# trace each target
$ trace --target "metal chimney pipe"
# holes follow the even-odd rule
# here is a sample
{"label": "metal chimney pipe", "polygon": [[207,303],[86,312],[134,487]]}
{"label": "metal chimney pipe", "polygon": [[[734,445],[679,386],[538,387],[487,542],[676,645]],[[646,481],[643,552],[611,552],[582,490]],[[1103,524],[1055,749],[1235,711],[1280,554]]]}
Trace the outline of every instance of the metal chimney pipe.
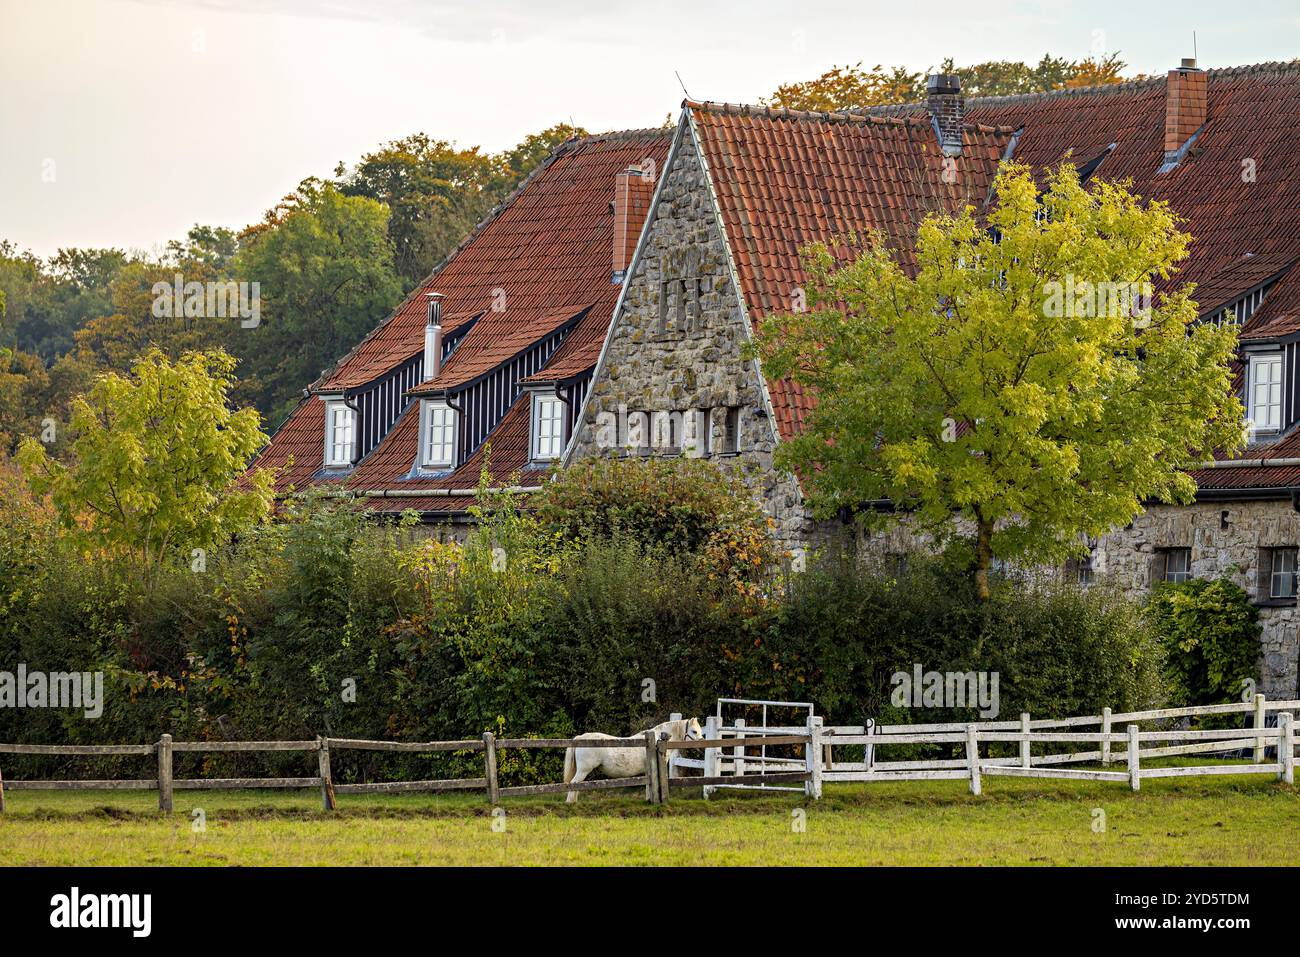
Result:
{"label": "metal chimney pipe", "polygon": [[436,292],[430,292],[425,294],[428,304],[428,316],[425,331],[423,362],[424,378],[426,382],[438,376],[441,369],[442,339],[441,316],[443,294]]}

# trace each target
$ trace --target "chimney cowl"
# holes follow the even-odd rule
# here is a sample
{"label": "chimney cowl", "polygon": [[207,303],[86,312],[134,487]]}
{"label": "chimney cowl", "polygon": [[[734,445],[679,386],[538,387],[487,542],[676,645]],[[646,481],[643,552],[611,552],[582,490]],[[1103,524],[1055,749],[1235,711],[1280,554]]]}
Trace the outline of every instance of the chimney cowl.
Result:
{"label": "chimney cowl", "polygon": [[961,94],[960,78],[955,74],[934,74],[927,79],[927,107],[943,153],[947,157],[958,156],[962,154],[964,118],[964,99]]}
{"label": "chimney cowl", "polygon": [[1197,62],[1197,58],[1182,58],[1179,69],[1187,71],[1194,70],[1198,70]]}
{"label": "chimney cowl", "polygon": [[961,92],[961,84],[959,74],[933,74],[927,77],[927,94],[956,94]]}

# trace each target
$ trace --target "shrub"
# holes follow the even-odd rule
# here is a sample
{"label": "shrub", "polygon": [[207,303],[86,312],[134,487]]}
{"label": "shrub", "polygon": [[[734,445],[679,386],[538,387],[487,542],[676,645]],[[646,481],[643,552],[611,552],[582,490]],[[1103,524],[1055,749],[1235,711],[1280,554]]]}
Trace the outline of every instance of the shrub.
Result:
{"label": "shrub", "polygon": [[[476,528],[465,545],[418,539],[406,522],[379,528],[347,506],[311,500],[211,554],[202,574],[177,561],[146,588],[123,560],[105,557],[87,561],[45,522],[2,528],[15,559],[0,554],[0,666],[106,671],[104,716],[96,722],[51,709],[37,713],[0,709],[0,740],[97,743],[148,742],[163,732],[199,739],[310,738],[317,734],[411,740],[462,739],[482,734],[564,736],[589,729],[624,735],[665,720],[670,711],[706,715],[720,696],[812,701],[829,722],[970,720],[972,709],[908,711],[890,704],[891,675],[920,663],[928,671],[998,671],[1001,715],[1059,716],[1147,706],[1159,699],[1160,647],[1138,605],[1104,589],[998,587],[984,604],[950,562],[917,559],[900,576],[842,560],[817,564],[784,582],[755,576],[750,589],[720,587],[701,551],[676,547],[677,533],[632,535],[618,522],[566,537],[552,519],[526,516],[509,497],[484,499]],[[420,778],[481,774],[480,756],[341,753],[334,769],[340,780]],[[186,775],[309,774],[301,754],[184,756]],[[560,754],[512,752],[502,755],[502,773],[513,783],[558,779]],[[6,760],[5,773],[109,776],[103,763]],[[687,506],[682,523],[704,522]],[[749,518],[725,528],[757,530]]]}
{"label": "shrub", "polygon": [[1227,579],[1212,581],[1194,579],[1179,583],[1165,583],[1156,589],[1149,601],[1149,613],[1166,653],[1166,670],[1174,697],[1179,704],[1194,705],[1225,703],[1239,700],[1246,681],[1254,678],[1260,654],[1260,628],[1257,611],[1245,590]]}
{"label": "shrub", "polygon": [[619,538],[695,556],[707,579],[727,585],[734,591],[757,594],[760,580],[777,561],[777,552],[771,537],[772,524],[740,478],[702,459],[688,458],[598,459],[579,462],[557,473],[533,502],[542,533],[567,541]]}
{"label": "shrub", "polygon": [[1000,582],[986,604],[978,600],[973,582],[948,560],[913,557],[905,569],[891,574],[878,567],[865,569],[843,560],[823,564],[796,578],[789,599],[779,606],[761,641],[741,655],[746,696],[814,700],[829,721],[858,724],[867,718],[904,723],[977,720],[977,708],[909,710],[891,704],[892,675],[911,672],[918,663],[924,671],[998,673],[1000,718],[1008,719],[1027,711],[1040,717],[1097,714],[1104,706],[1120,709],[1146,707],[1161,699],[1160,650],[1137,604],[1106,588],[1081,589],[1062,585],[1015,586]]}

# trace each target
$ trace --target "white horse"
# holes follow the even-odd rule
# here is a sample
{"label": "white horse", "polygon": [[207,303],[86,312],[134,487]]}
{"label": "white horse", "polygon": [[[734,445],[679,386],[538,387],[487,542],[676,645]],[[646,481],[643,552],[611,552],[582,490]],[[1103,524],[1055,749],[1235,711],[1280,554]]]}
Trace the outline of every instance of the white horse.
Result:
{"label": "white horse", "polygon": [[[580,783],[598,769],[607,778],[635,777],[646,773],[646,750],[644,746],[632,747],[612,747],[566,748],[564,763],[564,783]],[[667,732],[669,740],[700,740],[704,736],[698,717],[661,723],[650,729],[658,739],[662,732]],[[614,736],[596,732],[577,735],[575,739],[615,739]],[[566,802],[575,802],[579,793],[575,789],[567,792]],[[643,732],[631,737],[643,737]]]}

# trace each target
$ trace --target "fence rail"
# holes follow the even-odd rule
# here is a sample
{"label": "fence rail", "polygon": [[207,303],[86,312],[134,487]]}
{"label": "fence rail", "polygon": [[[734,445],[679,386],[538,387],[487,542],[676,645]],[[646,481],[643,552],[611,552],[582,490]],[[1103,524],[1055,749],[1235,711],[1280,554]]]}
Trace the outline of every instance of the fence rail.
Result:
{"label": "fence rail", "polygon": [[[1261,695],[1241,704],[1115,713],[1059,719],[975,722],[969,724],[824,726],[820,717],[810,716],[804,726],[748,728],[740,721],[728,726],[710,715],[703,740],[669,740],[650,731],[634,738],[497,738],[490,732],[475,740],[408,742],[322,737],[312,740],[175,742],[165,733],[155,745],[48,745],[0,743],[0,754],[80,756],[156,756],[157,777],[132,779],[6,781],[0,773],[0,812],[4,811],[6,790],[157,790],[160,811],[172,812],[175,790],[254,788],[320,788],[323,809],[336,809],[339,794],[483,791],[493,805],[505,797],[644,787],[647,802],[665,803],[673,790],[702,787],[706,796],[720,788],[752,788],[795,791],[820,799],[823,783],[967,779],[973,794],[981,794],[983,775],[1125,782],[1137,791],[1143,779],[1196,775],[1275,774],[1279,780],[1294,783],[1296,733],[1293,713],[1300,701],[1269,702]],[[646,771],[634,777],[501,787],[497,757],[502,749],[594,748],[643,748]],[[482,754],[482,777],[335,784],[331,768],[331,751]],[[316,753],[316,776],[174,779],[175,753]],[[1142,731],[1137,722],[1236,713],[1253,715],[1252,728]],[[962,744],[964,757],[885,761],[875,760],[878,747]],[[1250,750],[1254,758],[1247,764],[1142,767],[1142,760],[1241,751]],[[835,762],[834,748],[863,746],[863,762]],[[1096,745],[1087,751],[1035,754],[1034,749],[1063,744]],[[1019,744],[1016,756],[981,755],[981,747]],[[802,749],[802,757],[767,754],[768,747]],[[1268,713],[1277,712],[1277,727],[1267,727]],[[1269,747],[1276,748],[1276,762],[1264,760]],[[1087,762],[1101,763],[1101,767],[1066,767]],[[1114,771],[1107,766],[1121,761],[1127,769]],[[1099,725],[1098,731],[1063,730],[1090,726]],[[684,757],[690,751],[703,751],[701,758]],[[683,776],[682,769],[702,772]]]}

